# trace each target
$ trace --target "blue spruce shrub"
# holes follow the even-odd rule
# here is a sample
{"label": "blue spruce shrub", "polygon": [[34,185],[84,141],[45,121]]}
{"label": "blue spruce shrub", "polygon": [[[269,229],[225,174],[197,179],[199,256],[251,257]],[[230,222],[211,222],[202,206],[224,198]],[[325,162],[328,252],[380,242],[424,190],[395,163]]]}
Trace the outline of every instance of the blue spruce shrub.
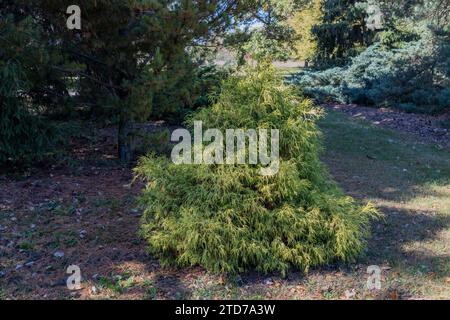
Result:
{"label": "blue spruce shrub", "polygon": [[431,36],[424,37],[418,40],[404,43],[394,48],[386,47],[381,41],[369,47],[346,66],[329,69],[322,71],[304,71],[294,76],[290,81],[297,84],[307,96],[311,96],[320,102],[326,102],[330,100],[342,103],[352,103],[398,108],[408,111],[430,113],[442,112],[450,107],[449,96],[450,88],[449,65],[449,55],[443,42],[433,41]]}

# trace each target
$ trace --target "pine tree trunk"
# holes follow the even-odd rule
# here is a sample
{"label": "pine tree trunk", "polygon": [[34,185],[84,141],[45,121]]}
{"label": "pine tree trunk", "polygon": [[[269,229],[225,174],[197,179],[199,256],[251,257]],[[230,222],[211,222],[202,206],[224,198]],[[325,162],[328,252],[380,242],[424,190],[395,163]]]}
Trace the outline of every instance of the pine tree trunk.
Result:
{"label": "pine tree trunk", "polygon": [[125,163],[130,163],[134,157],[134,153],[132,139],[132,122],[122,113],[120,116],[119,124],[118,141],[118,155],[121,161]]}

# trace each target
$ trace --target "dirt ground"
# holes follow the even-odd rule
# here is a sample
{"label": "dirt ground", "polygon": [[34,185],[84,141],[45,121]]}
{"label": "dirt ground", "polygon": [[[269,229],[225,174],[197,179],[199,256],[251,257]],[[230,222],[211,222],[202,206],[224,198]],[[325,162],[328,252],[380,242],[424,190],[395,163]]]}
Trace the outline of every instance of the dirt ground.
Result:
{"label": "dirt ground", "polygon": [[[270,299],[409,299],[450,298],[450,278],[448,240],[449,218],[441,213],[450,210],[450,190],[443,184],[436,186],[436,193],[441,193],[440,201],[430,201],[429,206],[437,205],[436,213],[428,208],[417,209],[426,202],[409,207],[410,202],[395,194],[395,181],[389,185],[373,184],[373,178],[383,169],[364,154],[360,160],[365,163],[356,169],[347,162],[355,156],[345,153],[345,146],[332,139],[328,141],[324,159],[334,177],[345,191],[363,201],[373,201],[388,217],[374,225],[374,235],[369,244],[367,256],[352,264],[338,264],[312,270],[308,275],[293,271],[285,278],[251,273],[230,279],[222,275],[212,275],[197,267],[181,270],[161,268],[156,260],[147,254],[145,244],[138,235],[141,212],[135,201],[144,186],[139,182],[131,183],[133,177],[131,168],[123,166],[115,160],[114,132],[110,130],[74,140],[70,148],[72,157],[62,164],[20,173],[6,173],[0,177],[0,299]],[[372,291],[367,289],[367,267],[372,264],[378,264],[382,271],[383,289]],[[82,289],[71,291],[66,287],[68,265],[79,265],[82,276]],[[347,127],[351,120],[337,117],[324,125],[325,134],[332,138],[334,128],[340,132],[340,120]],[[445,168],[450,162],[443,162],[450,153],[446,153],[437,159]],[[412,188],[418,184],[409,181]]]}

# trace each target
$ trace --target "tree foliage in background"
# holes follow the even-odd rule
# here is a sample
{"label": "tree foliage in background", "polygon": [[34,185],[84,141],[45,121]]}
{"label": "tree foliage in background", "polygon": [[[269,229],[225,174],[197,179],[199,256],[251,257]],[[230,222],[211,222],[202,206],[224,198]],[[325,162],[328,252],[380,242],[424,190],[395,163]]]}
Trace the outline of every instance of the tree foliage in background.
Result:
{"label": "tree foliage in background", "polygon": [[163,109],[170,110],[190,101],[193,81],[186,80],[194,78],[195,70],[198,65],[189,52],[208,44],[208,40],[224,31],[240,14],[247,6],[231,0],[215,1],[185,1],[177,2],[166,0],[115,0],[79,1],[78,4],[82,10],[82,31],[66,29],[66,8],[73,2],[65,1],[39,0],[39,14],[54,31],[61,44],[63,51],[70,55],[72,61],[85,65],[84,71],[65,69],[66,74],[80,77],[80,95],[88,102],[108,109],[119,118],[119,155],[122,160],[129,161],[133,156],[133,122],[146,120],[157,107],[157,113],[162,113]]}
{"label": "tree foliage in background", "polygon": [[238,64],[242,65],[245,64],[245,58],[251,57],[253,59],[259,61],[268,60],[272,61],[275,60],[284,61],[292,57],[295,42],[297,35],[293,27],[288,23],[293,14],[310,0],[250,0],[249,4],[251,8],[247,13],[242,23],[236,26],[234,30],[227,35],[225,39],[225,45],[233,49],[237,54]]}
{"label": "tree foliage in background", "polygon": [[192,121],[203,121],[204,129],[217,128],[224,131],[229,128],[251,129],[255,128],[280,129],[280,172],[273,177],[260,176],[260,165],[175,165],[170,159],[150,155],[141,159],[136,170],[137,176],[146,180],[147,185],[141,198],[141,204],[145,210],[142,222],[142,234],[148,242],[150,252],[160,258],[163,265],[193,266],[200,265],[211,271],[235,273],[253,269],[266,273],[276,271],[285,274],[290,267],[307,270],[311,267],[337,260],[349,261],[360,254],[365,245],[370,220],[377,212],[370,206],[360,207],[349,197],[345,197],[328,176],[319,160],[319,133],[315,121],[321,114],[309,101],[297,96],[294,88],[286,86],[269,65],[263,65],[227,79],[216,104],[212,108],[202,109],[191,117],[188,124],[192,127]]}
{"label": "tree foliage in background", "polygon": [[322,12],[322,0],[312,0],[306,4],[292,17],[289,19],[289,23],[295,31],[298,39],[295,42],[295,57],[300,60],[308,62],[313,59],[317,52],[317,40],[312,32],[312,28],[320,23],[323,15]]}
{"label": "tree foliage in background", "polygon": [[22,7],[20,11],[13,2],[5,3],[0,10],[0,165],[13,164],[26,164],[43,159],[53,154],[61,148],[62,137],[56,127],[48,123],[43,115],[54,112],[63,103],[67,101],[68,94],[65,89],[66,85],[60,74],[52,68],[52,63],[62,63],[62,57],[45,36],[45,31],[35,26],[32,16]]}
{"label": "tree foliage in background", "polygon": [[[33,105],[34,116],[63,116],[68,120],[80,112],[97,120],[107,118],[119,123],[118,154],[122,160],[129,161],[133,158],[134,122],[147,120],[151,117],[179,120],[190,110],[208,104],[208,94],[215,89],[222,76],[222,72],[216,72],[205,64],[205,54],[222,41],[226,32],[258,20],[264,27],[264,34],[246,30],[251,36],[245,35],[246,43],[241,43],[262,56],[273,55],[273,51],[265,48],[277,48],[291,39],[292,31],[282,24],[285,18],[298,0],[268,1],[246,0],[242,1],[228,0],[175,1],[165,0],[99,0],[95,1],[81,0],[77,4],[81,9],[81,30],[69,30],[66,25],[68,15],[65,10],[74,3],[70,1],[40,0],[4,0],[1,4],[2,20],[9,14],[14,15],[13,27],[20,30],[19,21],[29,16],[30,29],[39,30],[39,35],[26,45],[45,49],[45,55],[22,68],[31,86],[26,92],[22,92],[22,98]],[[15,53],[19,60],[30,60],[44,50],[37,50],[28,56],[29,52],[19,50]],[[261,40],[264,45],[253,48]],[[282,53],[287,52],[287,47],[283,46]],[[5,43],[2,49],[11,45]]]}
{"label": "tree foliage in background", "polygon": [[[368,48],[344,67],[336,67],[321,71],[304,71],[293,78],[302,88],[305,93],[314,97],[320,101],[334,100],[344,103],[353,103],[392,107],[414,112],[437,113],[450,109],[450,35],[449,10],[446,14],[441,0],[433,1],[408,1],[402,6],[397,3],[388,3],[384,0],[380,5],[384,14],[384,30],[379,32],[375,37],[376,43]],[[399,7],[404,9],[403,15]]]}
{"label": "tree foliage in background", "polygon": [[346,64],[351,58],[361,52],[366,47],[371,44],[374,33],[368,29],[366,24],[367,14],[367,2],[355,0],[323,0],[321,9],[323,14],[321,21],[312,28],[312,33],[317,42],[317,47],[314,62],[317,67],[326,67]]}
{"label": "tree foliage in background", "polygon": [[[200,66],[191,65],[191,70],[183,77],[172,83],[165,86],[155,94],[153,104],[161,107],[152,109],[152,118],[163,119],[170,123],[178,124],[182,123],[188,114],[200,108],[209,107],[220,88],[221,81],[227,77],[230,71],[226,68],[220,68],[212,64],[207,64]],[[185,89],[184,95],[180,87]]]}

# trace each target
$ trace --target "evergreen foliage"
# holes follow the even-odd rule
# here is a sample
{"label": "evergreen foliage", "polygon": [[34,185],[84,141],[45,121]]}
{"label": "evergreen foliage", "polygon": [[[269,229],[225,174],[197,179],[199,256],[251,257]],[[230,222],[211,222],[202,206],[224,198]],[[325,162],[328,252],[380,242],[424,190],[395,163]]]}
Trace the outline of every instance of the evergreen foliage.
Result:
{"label": "evergreen foliage", "polygon": [[62,50],[67,53],[72,61],[83,65],[85,69],[65,68],[66,75],[80,78],[80,98],[98,108],[104,108],[113,115],[119,118],[118,152],[122,161],[130,161],[133,157],[133,122],[146,120],[153,114],[170,113],[178,107],[190,102],[193,98],[190,93],[195,91],[190,80],[194,77],[200,61],[195,61],[191,52],[208,45],[209,41],[227,29],[247,6],[232,0],[215,1],[117,0],[79,1],[78,5],[82,8],[82,18],[83,24],[81,30],[67,30],[66,25],[66,16],[61,14],[73,2],[45,0],[37,2],[39,15],[51,21],[55,36],[61,44]]}
{"label": "evergreen foliage", "polygon": [[31,113],[27,107],[27,102],[19,94],[26,84],[19,77],[23,75],[20,70],[21,66],[9,61],[7,64],[0,63],[0,165],[14,164],[15,165],[28,165],[32,162],[43,160],[58,151],[64,141],[63,137],[58,129],[43,119]]}
{"label": "evergreen foliage", "polygon": [[43,31],[35,27],[32,17],[25,15],[16,15],[6,11],[4,6],[0,12],[0,28],[1,32],[0,37],[0,165],[27,165],[34,161],[42,160],[58,151],[63,141],[62,133],[39,114],[43,112],[52,112],[51,106],[57,107],[57,103],[65,100],[64,92],[65,84],[49,66],[51,60],[59,61],[61,57],[54,54],[43,39]]}
{"label": "evergreen foliage", "polygon": [[196,66],[192,64],[188,72],[182,77],[176,81],[167,83],[156,92],[153,98],[153,105],[159,107],[155,107],[152,112],[152,118],[157,119],[163,119],[171,123],[181,124],[188,114],[200,108],[211,106],[211,98],[220,88],[221,81],[229,74],[229,70],[223,68],[221,69],[212,64],[208,64],[201,66]]}
{"label": "evergreen foliage", "polygon": [[[429,14],[422,22],[406,19],[387,22],[389,28],[377,35],[375,44],[368,48],[344,67],[336,67],[321,71],[304,71],[293,77],[294,82],[298,83],[304,93],[322,102],[330,100],[346,103],[353,103],[397,108],[413,112],[438,113],[450,109],[450,87],[449,22],[441,19],[441,24],[434,24]],[[418,11],[421,17],[423,11]]]}
{"label": "evergreen foliage", "polygon": [[295,57],[300,60],[308,62],[313,59],[317,52],[317,41],[312,32],[312,28],[320,23],[323,14],[322,11],[322,0],[312,0],[300,10],[289,20],[289,24],[292,26],[296,33],[298,38],[295,42],[295,51],[296,49]]}
{"label": "evergreen foliage", "polygon": [[284,61],[288,59],[292,56],[295,43],[297,36],[293,27],[288,23],[294,12],[306,4],[309,0],[248,0],[248,4],[251,9],[247,11],[246,18],[242,22],[236,26],[234,32],[229,33],[226,37],[225,41],[225,45],[235,51],[237,55],[239,65],[245,65],[245,57],[249,56],[253,59],[259,61],[274,61],[272,60]]}
{"label": "evergreen foliage", "polygon": [[312,33],[317,42],[317,47],[314,62],[316,66],[323,68],[333,66],[346,64],[351,58],[359,53],[371,43],[374,33],[366,27],[367,10],[367,3],[363,1],[353,0],[324,0],[322,3],[322,11],[323,13],[321,21],[312,28]]}
{"label": "evergreen foliage", "polygon": [[255,269],[264,273],[278,271],[284,274],[292,267],[307,271],[310,267],[338,260],[349,261],[359,255],[364,247],[371,219],[377,215],[376,210],[370,205],[361,208],[352,198],[344,196],[329,178],[319,159],[320,143],[320,133],[315,123],[321,113],[311,102],[296,95],[294,87],[286,86],[271,67],[263,65],[231,77],[225,81],[217,101],[212,108],[202,109],[190,117],[187,125],[192,126],[193,121],[203,121],[204,129],[213,128],[224,130],[230,128],[254,129],[261,128],[280,130],[280,151],[281,161],[279,174],[271,177],[260,176],[259,165],[176,165],[166,158],[151,155],[141,158],[135,171],[137,176],[146,180],[147,184],[140,201],[145,210],[142,222],[141,233],[148,242],[150,252],[160,258],[163,265],[193,266],[200,265],[211,271],[234,273]]}

